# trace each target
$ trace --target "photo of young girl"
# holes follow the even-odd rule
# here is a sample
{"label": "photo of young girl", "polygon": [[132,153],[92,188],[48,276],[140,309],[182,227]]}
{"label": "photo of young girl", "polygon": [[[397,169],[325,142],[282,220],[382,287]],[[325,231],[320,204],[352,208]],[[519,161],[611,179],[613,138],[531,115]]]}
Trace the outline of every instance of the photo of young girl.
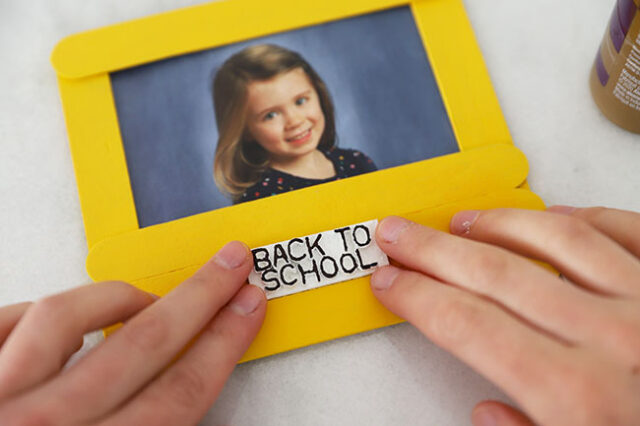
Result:
{"label": "photo of young girl", "polygon": [[225,44],[113,72],[110,79],[139,227],[151,226],[206,212],[233,207],[233,205],[326,183],[339,188],[342,180],[369,172],[402,166],[457,152],[459,146],[410,6],[390,9]]}
{"label": "photo of young girl", "polygon": [[297,52],[272,44],[259,44],[244,48],[227,59],[215,74],[213,85],[214,110],[219,133],[213,168],[216,185],[237,204],[378,170],[369,156],[357,150],[337,148],[334,108],[327,86],[309,63]]}

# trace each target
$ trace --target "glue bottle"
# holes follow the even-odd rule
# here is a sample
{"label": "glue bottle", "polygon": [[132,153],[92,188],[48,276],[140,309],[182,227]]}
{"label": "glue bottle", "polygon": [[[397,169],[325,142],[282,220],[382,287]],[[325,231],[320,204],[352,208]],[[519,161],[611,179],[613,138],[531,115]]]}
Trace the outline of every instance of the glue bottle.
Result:
{"label": "glue bottle", "polygon": [[615,7],[596,57],[590,76],[590,87],[595,102],[606,117],[619,126],[632,132],[640,133],[640,0],[617,0]]}

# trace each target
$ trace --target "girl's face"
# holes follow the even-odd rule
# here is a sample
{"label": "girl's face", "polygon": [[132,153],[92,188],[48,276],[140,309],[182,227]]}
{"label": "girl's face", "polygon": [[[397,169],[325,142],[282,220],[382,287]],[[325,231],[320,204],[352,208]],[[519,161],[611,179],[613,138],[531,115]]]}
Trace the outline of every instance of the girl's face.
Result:
{"label": "girl's face", "polygon": [[297,68],[265,81],[253,81],[248,86],[248,106],[247,127],[249,132],[258,144],[271,154],[272,159],[285,161],[293,159],[312,152],[317,148],[325,127],[325,120],[318,95],[309,78],[302,68]]}

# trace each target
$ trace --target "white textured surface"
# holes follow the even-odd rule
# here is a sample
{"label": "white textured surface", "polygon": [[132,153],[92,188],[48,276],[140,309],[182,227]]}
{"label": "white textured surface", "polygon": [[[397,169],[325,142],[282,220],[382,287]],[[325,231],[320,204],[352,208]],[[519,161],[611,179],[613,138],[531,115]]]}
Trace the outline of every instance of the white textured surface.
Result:
{"label": "white textured surface", "polygon": [[[49,55],[56,41],[69,34],[200,2],[171,0],[111,0],[105,3],[76,0],[1,0],[0,5],[0,192],[0,304],[34,299],[89,281],[84,268],[86,249],[75,181],[54,73],[49,63]],[[465,3],[516,145],[526,153],[531,165],[529,184],[548,204],[601,205],[640,210],[640,174],[640,137],[618,129],[599,114],[590,97],[586,77],[615,1],[581,0],[523,2],[506,0],[478,0]],[[239,366],[204,424],[265,425],[307,424],[409,424],[459,425],[468,423],[469,413],[478,400],[502,395],[494,386],[424,339],[409,325],[400,325],[311,347]]]}

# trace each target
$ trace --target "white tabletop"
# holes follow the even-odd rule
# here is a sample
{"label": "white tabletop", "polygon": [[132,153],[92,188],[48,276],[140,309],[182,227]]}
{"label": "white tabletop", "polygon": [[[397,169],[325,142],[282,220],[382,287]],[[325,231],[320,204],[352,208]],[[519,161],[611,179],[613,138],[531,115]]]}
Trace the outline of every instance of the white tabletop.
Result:
{"label": "white tabletop", "polygon": [[[55,75],[48,59],[55,43],[68,34],[201,2],[194,0],[113,0],[106,2],[32,0],[28,2],[0,1],[0,168],[0,304],[33,300],[89,281],[84,265],[87,251],[72,164]],[[515,143],[530,160],[529,184],[548,204],[603,205],[640,211],[640,137],[615,127],[600,114],[591,99],[587,82],[589,71],[615,0],[540,0],[533,2],[502,0],[479,0],[465,4]],[[410,326],[403,324],[309,347],[239,366],[203,424],[417,424],[452,425],[468,424],[472,405],[485,398],[505,398],[498,389],[448,354],[431,344]]]}

